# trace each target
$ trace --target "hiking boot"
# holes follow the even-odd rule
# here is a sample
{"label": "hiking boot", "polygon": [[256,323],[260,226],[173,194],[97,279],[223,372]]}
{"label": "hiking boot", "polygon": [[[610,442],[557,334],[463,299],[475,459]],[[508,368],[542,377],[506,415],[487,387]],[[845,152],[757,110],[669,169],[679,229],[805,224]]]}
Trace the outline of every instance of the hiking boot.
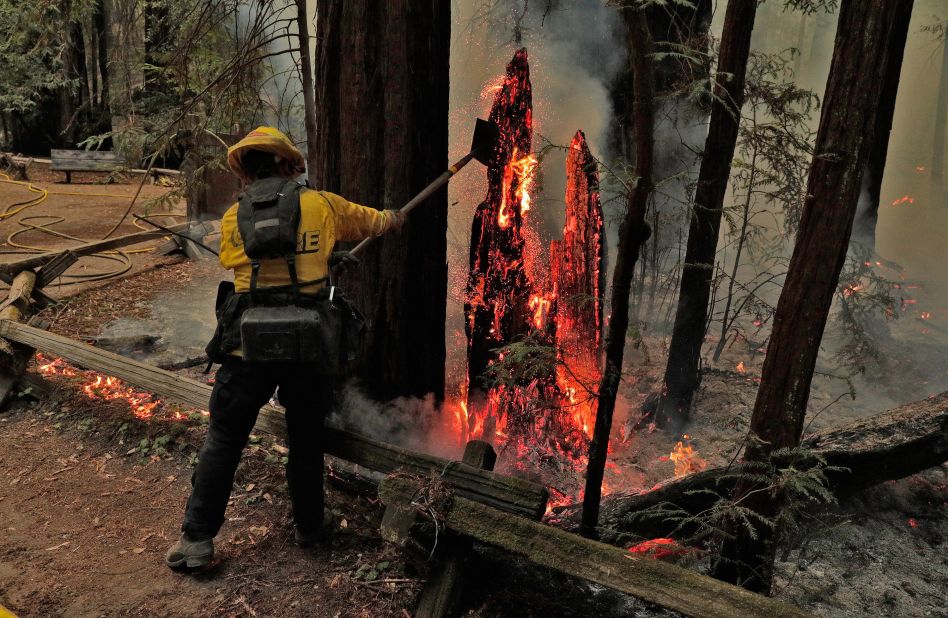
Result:
{"label": "hiking boot", "polygon": [[177,543],[169,549],[166,555],[166,563],[170,568],[183,570],[198,569],[205,567],[212,561],[214,554],[213,539],[201,540],[193,540],[186,533],[182,533],[181,537]]}
{"label": "hiking boot", "polygon": [[297,525],[294,529],[294,540],[297,546],[305,549],[310,548],[329,538],[334,530],[335,517],[331,512],[327,512],[324,516],[322,525],[314,530],[310,531],[303,531]]}

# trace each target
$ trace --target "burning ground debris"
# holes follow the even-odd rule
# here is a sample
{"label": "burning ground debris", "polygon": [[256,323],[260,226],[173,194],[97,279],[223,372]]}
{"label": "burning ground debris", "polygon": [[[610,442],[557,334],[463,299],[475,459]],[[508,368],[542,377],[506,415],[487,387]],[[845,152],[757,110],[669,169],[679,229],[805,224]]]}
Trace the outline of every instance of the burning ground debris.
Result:
{"label": "burning ground debris", "polygon": [[[117,378],[92,371],[82,370],[59,358],[50,359],[41,354],[35,354],[35,369],[41,375],[48,378],[58,378],[76,388],[90,399],[104,401],[119,401],[128,404],[129,410],[138,420],[149,420],[158,413],[162,402],[150,393],[137,391]],[[183,420],[190,417],[177,406],[167,406],[167,417],[173,420]],[[207,411],[201,411],[196,413],[206,416]]]}

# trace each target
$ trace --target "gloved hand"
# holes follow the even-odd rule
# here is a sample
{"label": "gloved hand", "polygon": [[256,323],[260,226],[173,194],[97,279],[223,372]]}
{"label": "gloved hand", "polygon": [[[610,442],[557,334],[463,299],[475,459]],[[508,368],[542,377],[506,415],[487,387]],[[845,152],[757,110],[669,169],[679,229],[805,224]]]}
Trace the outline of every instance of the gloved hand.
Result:
{"label": "gloved hand", "polygon": [[345,271],[350,266],[355,266],[360,263],[359,259],[354,255],[348,251],[337,251],[332,252],[328,260],[328,263],[331,269],[339,265],[341,271]]}
{"label": "gloved hand", "polygon": [[388,209],[385,212],[390,223],[389,230],[399,231],[404,225],[407,219],[407,215],[400,210]]}

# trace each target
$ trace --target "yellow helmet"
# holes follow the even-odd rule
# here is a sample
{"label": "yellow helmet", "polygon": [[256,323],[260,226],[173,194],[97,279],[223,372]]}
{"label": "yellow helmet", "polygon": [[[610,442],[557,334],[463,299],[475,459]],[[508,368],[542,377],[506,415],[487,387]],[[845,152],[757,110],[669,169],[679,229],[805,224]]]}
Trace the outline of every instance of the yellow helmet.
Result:
{"label": "yellow helmet", "polygon": [[281,157],[286,160],[295,168],[298,173],[305,170],[305,161],[303,155],[287,137],[284,133],[273,127],[262,126],[255,129],[237,143],[228,149],[227,156],[229,166],[238,176],[247,177],[240,162],[244,152],[248,150],[259,150],[272,153]]}

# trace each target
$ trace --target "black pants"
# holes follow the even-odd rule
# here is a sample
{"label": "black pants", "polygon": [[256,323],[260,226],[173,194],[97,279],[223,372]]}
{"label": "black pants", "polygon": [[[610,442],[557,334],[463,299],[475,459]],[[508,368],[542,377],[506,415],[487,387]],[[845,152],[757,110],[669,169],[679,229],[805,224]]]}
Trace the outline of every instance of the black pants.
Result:
{"label": "black pants", "polygon": [[217,372],[210,402],[210,424],[192,479],[192,493],[188,500],[182,529],[193,539],[210,539],[217,535],[224,521],[224,514],[231,491],[237,466],[261,407],[268,402],[277,388],[279,401],[285,407],[289,451],[286,472],[295,523],[302,532],[313,532],[322,524],[324,507],[323,482],[323,422],[332,399],[332,381],[316,374],[310,365],[297,363],[248,363],[235,357],[225,361]]}

